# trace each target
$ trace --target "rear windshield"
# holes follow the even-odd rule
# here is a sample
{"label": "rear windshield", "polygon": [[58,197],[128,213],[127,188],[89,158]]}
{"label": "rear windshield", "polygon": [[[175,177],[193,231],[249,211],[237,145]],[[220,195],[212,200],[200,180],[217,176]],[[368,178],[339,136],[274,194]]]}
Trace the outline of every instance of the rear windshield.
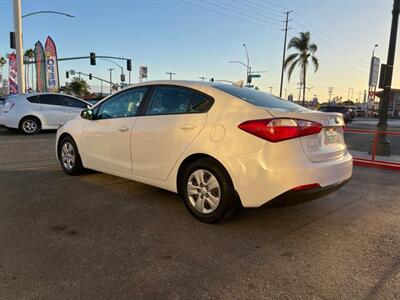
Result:
{"label": "rear windshield", "polygon": [[289,110],[305,110],[305,108],[292,102],[288,101],[282,99],[266,93],[253,89],[244,87],[242,88],[233,85],[223,84],[217,84],[212,86],[213,87],[245,101],[254,105],[267,108],[275,108]]}

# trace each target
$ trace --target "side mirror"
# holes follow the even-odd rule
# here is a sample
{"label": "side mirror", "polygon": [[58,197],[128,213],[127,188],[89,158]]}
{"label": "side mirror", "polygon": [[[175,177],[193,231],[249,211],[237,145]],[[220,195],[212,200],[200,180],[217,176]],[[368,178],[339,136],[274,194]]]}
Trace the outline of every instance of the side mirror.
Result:
{"label": "side mirror", "polygon": [[83,110],[80,115],[81,115],[81,118],[88,120],[93,120],[94,116],[93,110],[91,109],[85,109],[87,110]]}

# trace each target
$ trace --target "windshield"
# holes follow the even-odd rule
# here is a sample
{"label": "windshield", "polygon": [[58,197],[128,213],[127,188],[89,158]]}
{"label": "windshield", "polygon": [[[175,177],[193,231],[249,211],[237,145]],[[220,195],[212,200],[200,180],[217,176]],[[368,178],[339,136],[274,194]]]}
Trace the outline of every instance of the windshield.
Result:
{"label": "windshield", "polygon": [[288,101],[282,99],[258,90],[253,89],[244,87],[242,88],[233,85],[221,84],[214,84],[213,87],[245,101],[254,105],[267,108],[273,108],[289,110],[293,111],[302,110],[306,110],[305,108],[292,102]]}

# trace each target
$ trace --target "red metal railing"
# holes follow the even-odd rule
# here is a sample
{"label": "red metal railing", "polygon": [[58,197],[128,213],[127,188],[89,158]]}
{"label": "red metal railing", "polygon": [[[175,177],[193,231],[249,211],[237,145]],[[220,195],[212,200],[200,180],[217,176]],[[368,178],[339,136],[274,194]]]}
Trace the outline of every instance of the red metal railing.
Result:
{"label": "red metal railing", "polygon": [[383,134],[396,136],[400,136],[400,132],[390,131],[369,130],[365,129],[353,129],[345,127],[343,132],[350,133],[365,133],[374,135],[372,147],[371,152],[371,158],[369,159],[353,156],[354,165],[359,165],[363,166],[383,168],[396,170],[400,170],[400,162],[387,161],[383,160],[376,160],[376,150],[378,139],[379,134]]}

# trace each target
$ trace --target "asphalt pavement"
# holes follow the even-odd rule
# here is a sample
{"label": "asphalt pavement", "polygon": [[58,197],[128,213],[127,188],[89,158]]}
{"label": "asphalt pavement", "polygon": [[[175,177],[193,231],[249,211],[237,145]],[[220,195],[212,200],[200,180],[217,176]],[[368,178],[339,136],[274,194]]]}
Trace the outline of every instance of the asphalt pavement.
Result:
{"label": "asphalt pavement", "polygon": [[400,172],[354,167],[354,177],[345,187],[324,198],[295,205],[267,205],[257,209],[243,209],[233,218],[224,223],[213,225],[203,224],[192,218],[176,195],[150,186],[99,173],[75,177],[65,175],[56,161],[54,151],[54,133],[45,133],[29,137],[0,129],[0,299],[311,299],[400,299]]}

